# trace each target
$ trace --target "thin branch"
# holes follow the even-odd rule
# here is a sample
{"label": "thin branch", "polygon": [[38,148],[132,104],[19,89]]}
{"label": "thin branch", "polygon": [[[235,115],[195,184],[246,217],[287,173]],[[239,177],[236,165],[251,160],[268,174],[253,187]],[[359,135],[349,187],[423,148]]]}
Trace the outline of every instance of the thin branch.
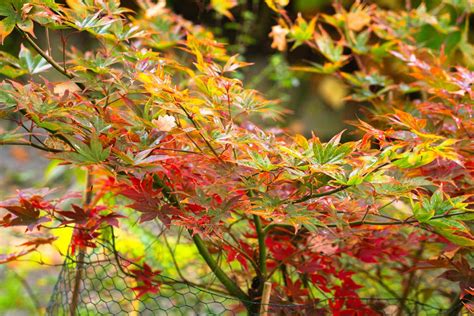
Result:
{"label": "thin branch", "polygon": [[165,242],[165,244],[171,256],[172,261],[175,267],[178,274],[184,282],[190,283],[189,282],[184,276],[182,273],[180,268],[176,260],[175,254],[170,245],[166,236],[167,235],[163,233],[163,237]]}
{"label": "thin branch", "polygon": [[458,316],[463,309],[465,304],[467,304],[472,301],[473,297],[473,295],[471,294],[465,294],[463,297],[456,299],[447,312],[446,315],[451,316]]}
{"label": "thin branch", "polygon": [[203,153],[189,150],[178,149],[170,148],[156,147],[157,150],[170,151],[184,153],[194,154],[199,155],[203,155],[201,154]]}
{"label": "thin branch", "polygon": [[260,283],[260,289],[263,290],[263,284],[265,283],[267,275],[266,263],[267,251],[265,243],[265,235],[262,228],[261,218],[257,215],[253,215],[253,219],[255,226],[256,231],[258,240],[259,258],[259,269],[261,282]]}
{"label": "thin branch", "polygon": [[399,295],[391,288],[385,283],[382,277],[378,278],[370,274],[371,273],[363,269],[357,269],[357,271],[366,275],[366,277],[367,277],[375,282],[388,292],[391,295],[395,298],[398,299],[400,299]]}
{"label": "thin branch", "polygon": [[[209,267],[214,274],[229,292],[245,304],[249,299],[248,295],[222,270],[209,252],[209,251],[201,237],[197,234],[194,234],[192,230],[187,230],[193,240],[200,254],[206,262]],[[162,193],[168,201],[176,207],[181,208],[180,203],[178,199],[172,192],[170,188],[159,178],[155,176],[155,184],[162,189]]]}
{"label": "thin branch", "polygon": [[289,261],[295,257],[304,253],[307,249],[303,248],[289,255],[285,258],[284,259],[279,261],[278,265],[277,265],[268,273],[268,277],[269,279],[278,271],[281,266],[285,265]]}
{"label": "thin branch", "polygon": [[[136,278],[134,275],[124,270],[122,264],[120,260],[124,261],[128,264],[136,267],[140,269],[143,267],[140,265],[126,258],[119,254],[116,248],[115,241],[116,235],[115,237],[113,226],[108,226],[111,231],[111,249],[114,254],[115,261],[120,271],[126,276],[132,278]],[[223,295],[229,294],[218,289],[211,287],[208,285],[204,285],[198,284],[194,282],[188,281],[189,280],[183,281],[175,280],[171,278],[162,276],[161,274],[157,276],[161,278],[160,283],[169,285],[176,284],[185,284],[196,288],[203,289]],[[100,245],[109,250],[109,247],[103,244]],[[172,280],[170,281],[164,281],[166,280]]]}
{"label": "thin branch", "polygon": [[0,141],[0,145],[10,145],[29,146],[43,151],[55,153],[61,153],[65,151],[61,150],[42,146],[31,142],[6,142]]}
{"label": "thin branch", "polygon": [[[288,199],[283,202],[285,203],[292,203],[292,204],[304,202],[310,199],[326,196],[334,194],[344,190],[350,187],[349,185],[343,185],[338,188],[331,190],[325,192],[312,194],[312,193],[309,194],[297,200],[293,201],[292,201]],[[388,165],[390,163],[382,163],[382,164],[378,166],[371,171],[368,171],[364,176],[364,177],[369,175],[370,174],[375,172]],[[394,160],[390,162],[393,162],[397,160],[397,159]]]}
{"label": "thin branch", "polygon": [[[417,223],[423,224],[416,219],[403,220],[405,221],[400,220],[392,221],[381,222],[377,221],[356,221],[350,222],[343,224],[351,227],[364,226],[362,225],[375,226],[384,226],[399,225],[403,225]],[[267,234],[274,228],[282,228],[291,230],[294,229],[294,225],[272,223],[265,227],[264,233]],[[467,211],[465,212],[455,213],[439,215],[434,216],[430,219],[436,219],[452,217],[456,216],[460,216],[471,213]],[[329,228],[335,228],[341,226],[341,224],[332,223],[323,226]]]}
{"label": "thin branch", "polygon": [[24,123],[20,122],[19,123],[28,133],[29,141],[32,142],[32,138],[33,138],[44,147],[47,147],[41,139],[37,136],[35,134],[33,131],[34,128],[33,123],[35,122],[31,121],[31,128],[28,128]]}
{"label": "thin branch", "polygon": [[[59,72],[70,79],[74,79],[75,77],[74,75],[68,72],[62,67],[49,55],[38,46],[31,38],[28,34],[22,31],[21,32],[24,37],[31,46],[54,68]],[[84,84],[79,82],[75,82],[75,83],[81,90],[85,90],[86,88]]]}
{"label": "thin branch", "polygon": [[192,238],[201,255],[211,269],[215,275],[221,282],[228,291],[244,303],[249,300],[248,296],[236,285],[218,265],[209,252],[203,241],[199,235],[195,234],[193,236],[193,232],[189,230],[189,232],[192,236]]}
{"label": "thin branch", "polygon": [[192,123],[198,132],[198,133],[206,144],[207,146],[218,160],[222,162],[223,162],[222,158],[219,155],[214,148],[210,143],[204,136],[201,132],[200,129],[200,128],[197,123],[184,107],[180,104],[178,102],[178,105],[184,112],[188,118]]}
{"label": "thin branch", "polygon": [[[224,239],[222,241],[237,252],[246,258],[250,263],[254,269],[255,271],[259,271],[259,268],[257,264],[253,259],[253,258],[246,253],[244,251],[233,245],[229,242]],[[227,233],[232,239],[238,243],[238,240],[228,232]]]}
{"label": "thin branch", "polygon": [[[397,316],[402,316],[403,314],[403,310],[409,311],[407,304],[406,304],[413,286],[413,283],[415,279],[416,275],[416,269],[413,269],[409,274],[407,281],[404,287],[402,295],[400,300],[399,305]],[[417,251],[414,259],[413,266],[416,266],[421,259],[421,257],[423,253],[425,245],[422,241],[420,247]]]}
{"label": "thin branch", "polygon": [[291,203],[299,203],[315,198],[323,197],[326,196],[331,195],[344,190],[348,188],[350,186],[345,185],[338,188],[324,192],[321,193],[309,194],[297,200],[290,202]]}

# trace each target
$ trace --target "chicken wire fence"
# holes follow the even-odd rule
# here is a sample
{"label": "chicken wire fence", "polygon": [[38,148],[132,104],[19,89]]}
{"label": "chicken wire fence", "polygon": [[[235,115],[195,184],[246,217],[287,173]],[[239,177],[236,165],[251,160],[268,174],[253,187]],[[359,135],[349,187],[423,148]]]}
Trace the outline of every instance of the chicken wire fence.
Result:
{"label": "chicken wire fence", "polygon": [[[117,253],[113,245],[101,244],[100,246],[85,253],[75,256],[67,255],[47,308],[47,315],[187,315],[258,315],[258,313],[248,312],[244,303],[253,310],[259,310],[260,302],[241,302],[235,298],[168,277],[162,275],[158,276],[161,285],[157,294],[147,295],[138,298],[133,289],[136,285],[135,281],[127,275],[123,267],[131,263]],[[270,301],[268,308],[268,315],[329,315],[328,308],[328,300],[318,300],[311,304],[294,304]],[[376,298],[363,298],[364,303],[382,315],[391,315],[396,313],[393,308],[398,303],[398,299]],[[412,311],[406,315],[441,315],[445,310],[416,301],[408,300],[406,304],[407,310]]]}

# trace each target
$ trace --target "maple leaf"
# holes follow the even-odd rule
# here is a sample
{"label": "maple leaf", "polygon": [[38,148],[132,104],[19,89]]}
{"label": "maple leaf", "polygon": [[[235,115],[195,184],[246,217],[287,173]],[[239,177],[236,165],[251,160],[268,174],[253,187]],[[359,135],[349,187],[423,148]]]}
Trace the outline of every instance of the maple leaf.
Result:
{"label": "maple leaf", "polygon": [[75,254],[77,249],[94,248],[98,247],[94,241],[101,234],[93,229],[89,229],[83,226],[77,226],[74,230],[71,242],[71,254]]}
{"label": "maple leaf", "polygon": [[269,237],[265,239],[265,243],[273,257],[276,259],[274,260],[280,261],[284,260],[293,254],[297,249],[291,243],[289,238],[287,237],[280,238],[277,240],[273,238]]}
{"label": "maple leaf", "polygon": [[265,2],[268,6],[269,7],[276,12],[279,12],[280,8],[282,8],[288,5],[289,4],[289,0],[265,0]]}
{"label": "maple leaf", "polygon": [[134,202],[127,206],[143,213],[140,218],[140,222],[149,221],[157,217],[168,227],[171,223],[171,216],[178,214],[178,210],[175,206],[163,203],[163,197],[161,189],[158,188],[154,189],[154,181],[152,175],[146,175],[142,180],[132,177],[130,179],[131,185],[125,184],[120,185],[121,190],[120,194],[132,200]]}
{"label": "maple leaf", "polygon": [[148,4],[151,6],[147,8],[145,12],[145,16],[147,19],[151,19],[156,17],[166,11],[166,0],[158,0],[156,4]]}
{"label": "maple leaf", "polygon": [[35,248],[31,248],[29,249],[25,249],[19,252],[6,254],[0,254],[0,264],[2,264],[17,260],[19,258],[33,251],[34,249]]}
{"label": "maple leaf", "polygon": [[72,211],[55,211],[59,214],[66,218],[62,223],[64,225],[73,223],[86,227],[92,231],[93,230],[99,228],[102,223],[106,223],[112,226],[118,227],[118,218],[124,218],[124,216],[119,214],[113,213],[103,214],[106,209],[107,211],[107,206],[97,206],[90,208],[85,209],[77,205],[72,204]]}
{"label": "maple leaf", "polygon": [[18,260],[19,258],[24,256],[36,250],[39,246],[53,243],[59,237],[39,234],[31,234],[27,236],[28,241],[24,242],[19,245],[21,247],[26,247],[21,251],[8,254],[0,254],[0,264],[2,264]]}
{"label": "maple leaf", "polygon": [[361,30],[365,27],[370,24],[371,18],[370,11],[370,7],[360,4],[360,1],[356,1],[349,12],[347,13],[346,18],[347,26],[349,29],[357,32]]}
{"label": "maple leaf", "polygon": [[235,248],[228,245],[223,245],[223,249],[226,251],[227,257],[227,262],[230,263],[236,260],[243,266],[246,271],[248,271],[248,265],[247,260],[240,250]]}
{"label": "maple leaf", "polygon": [[172,130],[176,127],[176,120],[173,116],[169,115],[161,115],[156,119],[152,120],[152,123],[156,126],[158,130],[165,132],[168,132]]}
{"label": "maple leaf", "polygon": [[310,20],[309,23],[304,19],[300,13],[299,13],[297,17],[296,22],[291,28],[290,32],[290,36],[295,42],[291,48],[294,49],[302,44],[306,41],[312,39],[316,24],[316,17]]}
{"label": "maple leaf", "polygon": [[2,45],[6,37],[11,34],[16,25],[21,30],[30,34],[34,37],[33,26],[33,22],[29,19],[27,9],[25,12],[22,7],[24,5],[28,6],[24,1],[8,0],[3,0],[0,4],[0,17],[4,17],[0,21],[0,40]]}
{"label": "maple leaf", "polygon": [[7,227],[10,226],[25,226],[31,231],[43,223],[48,222],[51,220],[48,216],[41,216],[41,210],[51,211],[55,209],[53,205],[43,197],[51,192],[47,188],[46,190],[34,191],[22,191],[18,192],[19,198],[11,199],[0,203],[0,208],[6,209],[10,214],[5,215],[0,222],[0,225]]}
{"label": "maple leaf", "polygon": [[22,67],[28,71],[28,73],[33,74],[39,73],[47,70],[53,67],[40,55],[33,55],[30,50],[25,47],[26,46],[21,45],[19,56],[19,62]]}
{"label": "maple leaf", "polygon": [[57,211],[57,213],[71,220],[63,221],[64,224],[74,223],[79,224],[85,224],[92,214],[88,214],[84,209],[79,206],[75,204],[72,204],[71,206],[73,210],[71,211]]}
{"label": "maple leaf", "polygon": [[137,281],[138,285],[132,288],[137,294],[137,299],[148,293],[154,294],[158,293],[159,287],[159,283],[154,278],[162,272],[159,270],[153,270],[147,263],[143,263],[142,269],[133,269],[129,271]]}
{"label": "maple leaf", "polygon": [[308,289],[304,288],[301,280],[292,281],[289,277],[286,281],[285,291],[289,297],[293,299],[297,302],[299,302],[303,301],[303,297],[307,296],[308,294]]}
{"label": "maple leaf", "polygon": [[16,24],[16,23],[15,19],[11,17],[7,17],[0,21],[0,40],[3,46],[3,44],[5,39],[13,30]]}
{"label": "maple leaf", "polygon": [[272,30],[270,34],[269,33],[269,37],[273,38],[273,43],[272,41],[271,47],[280,51],[285,51],[287,47],[287,41],[286,37],[289,32],[290,32],[287,28],[283,27],[280,25],[274,25],[276,26],[272,26]]}
{"label": "maple leaf", "polygon": [[472,284],[474,284],[474,268],[472,268],[467,260],[462,258],[452,261],[451,264],[448,264],[449,267],[453,267],[456,269],[451,269],[447,270],[437,277],[446,279],[450,281],[458,283],[461,291],[461,296],[469,294],[472,294]]}
{"label": "maple leaf", "polygon": [[231,20],[235,20],[232,14],[229,10],[236,6],[238,4],[237,0],[211,0],[210,5],[214,10],[223,15],[224,15]]}
{"label": "maple leaf", "polygon": [[19,245],[22,246],[30,246],[36,248],[40,246],[41,245],[50,244],[59,238],[55,236],[31,236],[30,234],[29,239],[29,240]]}

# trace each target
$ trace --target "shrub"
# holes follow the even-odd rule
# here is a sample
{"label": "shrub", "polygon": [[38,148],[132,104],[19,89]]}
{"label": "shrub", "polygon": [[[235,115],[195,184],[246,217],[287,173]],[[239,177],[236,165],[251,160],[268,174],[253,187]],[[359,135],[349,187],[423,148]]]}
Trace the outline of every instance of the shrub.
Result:
{"label": "shrub", "polygon": [[[341,142],[342,131],[326,143],[315,136],[289,135],[283,128],[259,129],[257,116],[274,116],[273,103],[232,75],[238,69],[249,65],[237,56],[230,56],[209,30],[193,24],[168,10],[163,2],[139,1],[138,13],[120,6],[119,1],[67,1],[67,6],[50,1],[7,0],[0,5],[0,36],[3,41],[15,29],[24,39],[18,57],[1,52],[2,74],[13,79],[1,82],[0,101],[3,117],[18,122],[18,128],[5,131],[0,138],[1,145],[29,145],[66,164],[87,170],[88,179],[83,202],[77,202],[77,194],[56,195],[48,189],[20,191],[16,197],[0,203],[6,214],[0,221],[1,228],[23,226],[28,240],[19,251],[0,256],[1,263],[11,262],[56,240],[49,232],[61,227],[74,227],[70,250],[77,255],[96,245],[98,238],[112,238],[103,232],[109,225],[117,228],[138,214],[140,223],[159,221],[166,230],[185,231],[201,256],[200,265],[207,265],[225,292],[243,302],[260,301],[264,282],[271,281],[274,287],[272,300],[307,304],[327,297],[332,313],[375,314],[375,307],[364,304],[358,293],[377,296],[387,293],[398,298],[400,311],[407,309],[407,300],[446,296],[453,301],[452,311],[458,311],[472,296],[473,273],[468,261],[474,242],[472,234],[473,136],[472,103],[472,50],[469,41],[469,6],[447,1],[432,11],[423,6],[393,12],[357,2],[349,8],[336,4],[333,15],[291,18],[284,8],[288,1],[265,1],[279,19],[272,30],[273,48],[284,51],[307,45],[320,62],[293,66],[293,70],[335,76],[352,89],[351,100],[368,104],[366,118],[355,123],[361,136],[357,141]],[[140,283],[135,289],[138,296],[159,292],[159,263],[135,259],[145,268],[128,271]],[[445,279],[459,283],[460,293],[443,293],[427,272],[415,282],[417,272],[432,269]],[[53,51],[41,48],[36,38],[40,28],[62,39]],[[79,34],[96,43],[87,52],[69,46],[68,39]],[[235,1],[211,1],[212,6],[230,19]],[[50,81],[38,75],[52,67],[64,77],[61,81]]]}

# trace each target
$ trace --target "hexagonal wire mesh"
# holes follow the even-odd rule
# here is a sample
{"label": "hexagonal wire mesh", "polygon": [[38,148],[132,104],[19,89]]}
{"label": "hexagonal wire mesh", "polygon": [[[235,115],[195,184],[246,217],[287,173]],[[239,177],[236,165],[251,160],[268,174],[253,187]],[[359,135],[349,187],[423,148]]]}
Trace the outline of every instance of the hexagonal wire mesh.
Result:
{"label": "hexagonal wire mesh", "polygon": [[[130,263],[114,250],[114,246],[106,243],[101,243],[99,247],[88,251],[79,257],[67,256],[47,308],[47,315],[198,315],[259,315],[252,313],[248,313],[244,305],[255,305],[258,311],[259,302],[241,302],[237,299],[161,275],[159,276],[161,285],[157,295],[148,295],[138,298],[133,289],[135,283],[122,268]],[[328,300],[321,300],[307,305],[278,303],[270,301],[268,308],[269,315],[328,315]],[[394,307],[398,299],[363,298],[366,304],[383,315],[391,315]],[[413,311],[412,315],[441,315],[444,310],[415,301],[407,300],[409,310]],[[72,297],[74,292],[78,293],[77,298]],[[70,306],[77,306],[73,311]]]}

